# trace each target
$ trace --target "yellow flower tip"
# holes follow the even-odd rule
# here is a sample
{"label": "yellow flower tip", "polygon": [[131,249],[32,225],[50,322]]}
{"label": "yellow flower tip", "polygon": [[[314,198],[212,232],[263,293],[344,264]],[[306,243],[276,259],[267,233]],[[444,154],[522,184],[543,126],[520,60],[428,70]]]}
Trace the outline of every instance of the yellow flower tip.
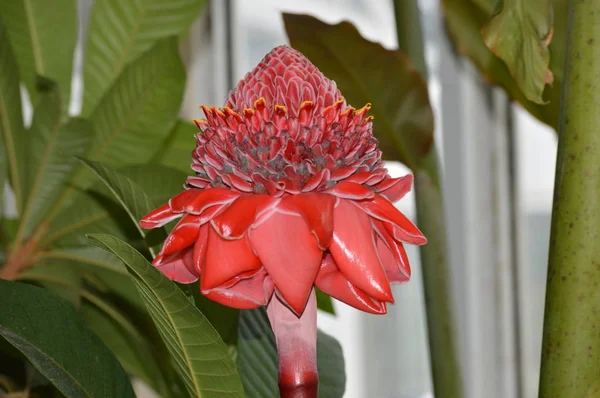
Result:
{"label": "yellow flower tip", "polygon": [[366,118],[365,119],[366,122],[370,122],[370,121],[374,120],[374,116],[372,115],[371,115]]}
{"label": "yellow flower tip", "polygon": [[216,107],[214,107],[214,112],[223,118],[226,118],[226,114],[220,109]]}
{"label": "yellow flower tip", "polygon": [[283,105],[275,105],[274,110],[275,108],[275,112],[279,114],[284,115],[287,113],[287,107]]}
{"label": "yellow flower tip", "polygon": [[299,111],[304,109],[307,108],[312,108],[314,106],[314,102],[312,101],[303,101],[299,108]]}
{"label": "yellow flower tip", "polygon": [[229,107],[223,107],[222,109],[227,116],[229,116],[233,117],[239,121],[240,121],[242,120],[242,116],[238,113]]}
{"label": "yellow flower tip", "polygon": [[201,106],[200,104],[200,109],[205,113],[203,114],[207,115],[211,112],[211,108],[203,104]]}
{"label": "yellow flower tip", "polygon": [[244,108],[243,111],[244,116],[248,117],[248,118],[253,116],[255,113],[255,111],[253,109],[249,108]]}
{"label": "yellow flower tip", "polygon": [[208,121],[205,119],[192,119],[193,123],[195,123],[197,127],[201,129],[207,125],[208,125]]}
{"label": "yellow flower tip", "polygon": [[343,97],[341,98],[337,101],[336,102],[334,105],[340,105],[344,103],[345,103],[345,99]]}
{"label": "yellow flower tip", "polygon": [[350,114],[352,114],[357,110],[354,107],[350,106],[344,110],[340,115],[341,116],[346,116]]}
{"label": "yellow flower tip", "polygon": [[257,109],[266,105],[266,100],[264,97],[260,97],[253,104],[255,109]]}

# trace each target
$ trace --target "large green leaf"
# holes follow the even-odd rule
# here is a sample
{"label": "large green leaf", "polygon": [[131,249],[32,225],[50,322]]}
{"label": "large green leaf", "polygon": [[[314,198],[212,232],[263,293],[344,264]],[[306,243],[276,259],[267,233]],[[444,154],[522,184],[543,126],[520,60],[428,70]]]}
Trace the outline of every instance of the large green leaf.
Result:
{"label": "large green leaf", "polygon": [[135,397],[128,377],[114,356],[86,326],[73,307],[65,301],[44,289],[25,284],[0,280],[0,294],[2,301],[0,308],[0,334],[23,353],[39,371],[43,374],[67,397]]}
{"label": "large green leaf", "polygon": [[161,205],[167,202],[170,198],[183,191],[187,176],[185,173],[180,170],[158,164],[145,164],[141,165],[124,166],[117,171],[139,185],[154,205]]}
{"label": "large green leaf", "polygon": [[26,138],[23,123],[19,85],[19,76],[17,63],[3,23],[0,19],[0,136],[0,144],[3,148],[0,152],[4,151],[6,158],[7,172],[15,196],[17,211],[21,211],[24,204],[23,191],[25,176],[25,170]]}
{"label": "large green leaf", "polygon": [[152,161],[176,168],[188,174],[192,174],[191,166],[192,160],[192,153],[196,144],[195,136],[200,131],[194,124],[180,120],[178,120],[167,138],[153,158]]}
{"label": "large green leaf", "polygon": [[[77,198],[69,208],[62,211],[53,222],[47,235],[44,239],[45,244],[52,242],[65,246],[88,245],[84,235],[88,233],[103,233],[131,239],[131,223],[120,205],[113,201],[113,196],[108,189],[94,187],[92,192],[79,192]],[[140,165],[126,166],[119,169],[118,173],[127,177],[142,188],[149,198],[151,203],[158,205],[165,203],[171,197],[182,191],[186,176],[180,171],[163,166],[155,164],[151,165]]]}
{"label": "large green leaf", "polygon": [[[94,139],[87,154],[88,159],[102,162],[108,166],[117,168],[126,165],[148,162],[174,124],[183,95],[185,76],[183,66],[179,57],[176,38],[161,40],[152,48],[127,67],[103,98],[90,117],[95,131]],[[73,200],[73,188],[64,192],[57,204],[52,210],[48,218],[52,220],[58,211],[67,207]],[[73,178],[73,186],[87,187],[92,180],[84,168],[79,170]]]}
{"label": "large green leaf", "polygon": [[371,102],[373,106],[370,112],[375,118],[373,122],[375,134],[385,157],[391,160],[398,160],[414,169],[430,150],[433,143],[433,116],[429,102],[426,83],[416,70],[412,68],[408,59],[398,51],[387,50],[379,44],[364,39],[352,24],[345,22],[335,25],[329,25],[307,15],[284,14],[284,23],[292,46],[302,52],[328,77],[336,81],[337,85],[349,103],[359,107]]}
{"label": "large green leaf", "polygon": [[228,354],[227,348],[220,336],[197,308],[195,308],[182,291],[149,263],[141,254],[124,242],[114,237],[103,235],[92,235],[88,237],[91,242],[111,252],[120,258],[127,267],[141,295],[145,301],[149,312],[176,363],[180,375],[184,381],[188,393],[195,397],[243,397],[243,388],[235,366]]}
{"label": "large green leaf", "polygon": [[66,124],[61,125],[62,116],[60,95],[56,87],[42,95],[35,108],[32,125],[29,131],[31,142],[31,154],[27,172],[27,185],[24,191],[26,195],[26,205],[21,218],[21,222],[17,240],[27,237],[38,227],[54,203],[66,188],[67,184],[75,169],[79,164],[75,156],[83,156],[92,137],[91,126],[85,121],[81,119],[74,119]]}
{"label": "large green leaf", "polygon": [[102,162],[111,167],[118,167],[128,164],[147,162],[173,126],[182,100],[185,83],[185,72],[179,56],[177,42],[173,37],[159,42],[151,49],[126,68],[102,99],[90,118],[96,131],[95,139],[88,156],[93,160]]}
{"label": "large green leaf", "polygon": [[546,84],[551,84],[553,80],[553,75],[549,68],[550,55],[548,46],[552,38],[552,6],[550,0],[531,0],[527,1],[513,0],[501,0],[498,5],[498,11],[482,30],[484,40],[489,49],[505,62],[522,92],[528,100],[541,104],[545,103],[542,97]]}
{"label": "large green leaf", "polygon": [[135,224],[142,236],[146,236],[146,231],[139,226],[139,220],[148,213],[154,209],[154,205],[141,187],[123,174],[101,164],[97,162],[83,160],[84,164],[92,170],[109,189],[127,212],[131,219]]}
{"label": "large green leaf", "polygon": [[[237,358],[238,366],[247,397],[256,398],[269,398],[279,396],[278,381],[278,364],[275,340],[265,309],[261,309],[241,311],[239,323],[238,357]],[[317,337],[317,360],[319,376],[319,398],[341,398],[345,390],[345,372],[343,354],[340,344],[332,337],[319,330]]]}
{"label": "large green leaf", "polygon": [[0,5],[0,16],[5,24],[21,71],[20,75],[27,88],[32,99],[36,99],[37,87],[37,77],[42,76],[58,82],[64,102],[68,106],[71,87],[73,56],[77,38],[77,9],[76,0],[54,0],[50,3],[46,0],[1,0]]}
{"label": "large green leaf", "polygon": [[153,387],[155,391],[160,392],[164,387],[164,380],[155,360],[147,350],[148,348],[141,343],[133,336],[121,327],[118,323],[99,308],[90,304],[84,304],[82,307],[82,312],[87,324],[106,345],[117,357],[127,372],[141,379],[149,385]]}
{"label": "large green leaf", "polygon": [[[566,42],[567,13],[568,0],[552,0],[554,20],[552,40],[548,48],[551,55],[550,59],[549,68],[554,77],[552,86],[546,86],[544,92],[544,100],[550,102],[546,105],[537,104],[527,99],[504,61],[492,53],[485,43],[481,31],[493,14],[496,0],[442,0],[446,24],[449,34],[458,52],[470,58],[489,83],[502,87],[510,98],[517,101],[535,117],[554,128],[558,127],[560,97],[563,77],[563,67]],[[531,5],[537,4],[536,0]]]}
{"label": "large green leaf", "polygon": [[79,307],[82,289],[81,270],[73,267],[68,264],[57,262],[51,262],[43,265],[37,265],[31,268],[26,269],[18,274],[17,279],[26,281],[33,282],[46,288],[73,304],[74,306]]}
{"label": "large green leaf", "polygon": [[[84,64],[84,86],[83,109],[84,114],[89,114],[94,110],[100,99],[117,79],[128,63],[138,58],[160,39],[179,35],[186,30],[197,17],[205,0],[104,0],[94,2],[91,12],[86,41]],[[165,73],[160,79],[169,79]],[[160,83],[158,77],[156,83]]]}

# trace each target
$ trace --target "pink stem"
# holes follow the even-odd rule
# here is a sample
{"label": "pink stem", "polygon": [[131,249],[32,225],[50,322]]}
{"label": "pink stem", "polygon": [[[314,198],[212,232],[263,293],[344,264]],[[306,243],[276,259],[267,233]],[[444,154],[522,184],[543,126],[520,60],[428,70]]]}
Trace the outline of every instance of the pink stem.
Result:
{"label": "pink stem", "polygon": [[316,295],[312,290],[305,310],[300,319],[275,296],[270,302],[267,308],[268,317],[275,335],[279,358],[279,385],[281,398],[317,398],[318,388],[318,376],[316,356],[317,324],[317,312]]}

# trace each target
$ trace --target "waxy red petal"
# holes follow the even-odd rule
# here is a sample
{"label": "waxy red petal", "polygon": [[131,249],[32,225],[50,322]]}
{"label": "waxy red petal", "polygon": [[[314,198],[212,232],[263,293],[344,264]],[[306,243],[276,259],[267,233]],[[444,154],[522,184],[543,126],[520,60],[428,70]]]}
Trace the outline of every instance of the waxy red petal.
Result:
{"label": "waxy red petal", "polygon": [[257,271],[261,266],[260,260],[254,253],[247,237],[237,240],[228,240],[221,237],[215,229],[211,227],[208,233],[208,245],[205,262],[205,266],[202,269],[201,289],[206,290],[215,288],[225,283],[238,275],[250,272]]}
{"label": "waxy red petal", "polygon": [[226,287],[219,287],[212,289],[206,289],[202,291],[203,295],[212,300],[227,306],[240,309],[252,309],[261,307],[266,305],[271,297],[273,292],[274,286],[273,282],[263,267],[260,271],[250,278],[240,280],[232,286]]}
{"label": "waxy red petal", "polygon": [[413,174],[409,174],[399,178],[391,178],[385,179],[378,184],[374,186],[374,191],[385,197],[387,199],[392,203],[394,203],[402,199],[411,189],[413,182]]}
{"label": "waxy red petal", "polygon": [[349,305],[366,312],[377,314],[386,314],[386,304],[371,297],[355,286],[340,272],[331,255],[325,255],[315,282],[315,284],[321,291]]}
{"label": "waxy red petal", "polygon": [[340,198],[347,199],[358,200],[369,199],[374,197],[374,193],[368,188],[362,185],[350,182],[343,181],[338,183],[333,187],[323,191],[323,193],[331,194]]}
{"label": "waxy red petal", "polygon": [[171,254],[184,249],[192,245],[197,240],[200,224],[199,220],[201,216],[186,214],[179,222],[171,232],[164,243],[160,253],[164,256]]}
{"label": "waxy red petal", "polygon": [[[411,271],[407,254],[402,243],[396,240],[385,230],[384,223],[376,220],[372,220],[372,224],[379,237],[378,245],[378,249],[382,243],[389,249],[395,261],[391,264],[389,257],[384,258],[382,254],[382,250],[379,251],[381,259],[389,279],[393,282],[404,282],[409,280],[411,275]],[[384,255],[390,254],[384,251],[383,250]],[[390,277],[391,274],[394,277]]]}
{"label": "waxy red petal", "polygon": [[[427,240],[416,226],[389,201],[380,195],[376,195],[373,199],[361,201],[357,201],[351,202],[354,204],[372,217],[384,221],[384,222],[393,224],[391,234],[398,240],[417,245],[427,244]],[[389,227],[386,224],[386,230],[388,230]]]}
{"label": "waxy red petal", "polygon": [[323,250],[327,249],[330,245],[333,234],[333,212],[336,199],[333,195],[314,193],[304,193],[302,194],[285,196],[282,201],[278,204],[278,208],[285,212],[297,214],[301,215],[304,219],[310,230],[316,237],[319,248]]}
{"label": "waxy red petal", "polygon": [[222,213],[213,219],[212,223],[214,227],[223,238],[234,239],[239,239],[245,234],[247,230],[263,212],[267,211],[276,205],[280,199],[267,195],[251,194],[239,197]]}
{"label": "waxy red petal", "polygon": [[305,221],[301,216],[282,213],[275,211],[258,224],[255,229],[250,230],[250,240],[252,245],[265,268],[273,280],[278,291],[297,315],[301,315],[303,311],[310,293],[321,262],[322,252],[317,246],[315,239]]}
{"label": "waxy red petal", "polygon": [[195,244],[194,243],[192,262],[192,269],[190,270],[198,275],[202,275],[202,268],[204,267],[208,245],[208,239],[209,229],[211,229],[210,224],[204,224],[200,227],[197,240]]}
{"label": "waxy red petal", "polygon": [[185,284],[195,282],[199,276],[189,271],[192,264],[192,246],[187,249],[167,256],[158,255],[154,260],[153,263],[165,276],[174,281]]}
{"label": "waxy red petal", "polygon": [[215,188],[203,190],[199,195],[192,198],[185,204],[184,211],[193,214],[200,214],[209,207],[224,204],[230,203],[239,197],[241,194],[227,189]]}
{"label": "waxy red petal", "polygon": [[185,211],[185,207],[189,201],[201,194],[206,190],[193,188],[184,191],[169,200],[169,206],[173,212],[180,213]]}
{"label": "waxy red petal", "polygon": [[140,220],[140,226],[144,229],[151,229],[160,227],[164,225],[173,220],[182,216],[182,214],[178,213],[173,213],[170,208],[169,204],[165,204],[149,213]]}
{"label": "waxy red petal", "polygon": [[334,260],[341,271],[354,285],[377,300],[393,302],[393,296],[386,275],[379,258],[375,244],[375,237],[369,216],[355,206],[348,200],[340,199],[334,210],[334,225],[333,240],[329,248]]}

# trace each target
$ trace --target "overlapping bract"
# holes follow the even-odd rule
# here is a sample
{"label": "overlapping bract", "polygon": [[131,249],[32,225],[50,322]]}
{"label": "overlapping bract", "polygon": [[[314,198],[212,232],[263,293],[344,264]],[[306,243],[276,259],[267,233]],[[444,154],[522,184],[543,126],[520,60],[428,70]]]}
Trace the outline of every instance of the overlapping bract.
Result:
{"label": "overlapping bract", "polygon": [[299,52],[285,46],[274,49],[231,93],[225,107],[221,109],[203,107],[207,120],[196,121],[200,129],[192,165],[196,175],[187,179],[186,190],[146,216],[141,222],[143,228],[155,228],[181,217],[153,263],[170,278],[182,283],[190,283],[200,278],[201,292],[211,299],[232,307],[247,309],[266,305],[274,294],[293,312],[301,316],[314,284],[325,293],[361,310],[373,313],[386,313],[386,302],[393,302],[390,283],[408,281],[411,269],[402,243],[423,244],[427,241],[421,233],[393,204],[408,192],[412,184],[412,175],[394,179],[389,176],[381,161],[381,153],[373,136],[371,117],[365,117],[370,105],[357,110],[347,105],[333,82],[325,77]]}

